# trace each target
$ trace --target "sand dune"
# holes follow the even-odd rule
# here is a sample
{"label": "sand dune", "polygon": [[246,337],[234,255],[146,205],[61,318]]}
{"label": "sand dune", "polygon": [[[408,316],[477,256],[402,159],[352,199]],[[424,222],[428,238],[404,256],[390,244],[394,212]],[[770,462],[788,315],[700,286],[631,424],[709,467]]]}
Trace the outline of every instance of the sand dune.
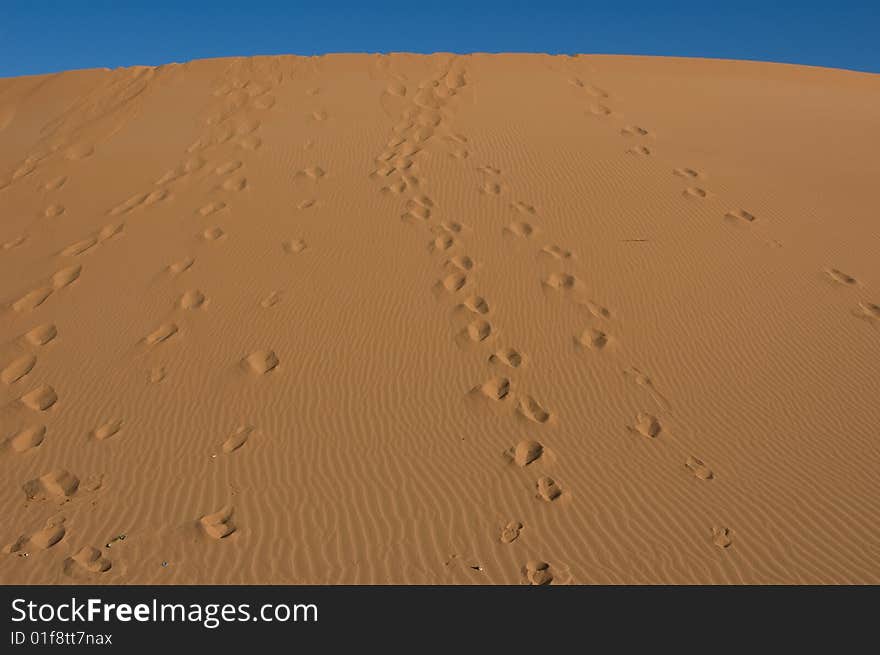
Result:
{"label": "sand dune", "polygon": [[684,583],[880,583],[880,251],[875,192],[880,78],[871,74],[761,63],[604,56],[402,55],[230,59],[0,80],[0,583],[416,583],[449,584]]}

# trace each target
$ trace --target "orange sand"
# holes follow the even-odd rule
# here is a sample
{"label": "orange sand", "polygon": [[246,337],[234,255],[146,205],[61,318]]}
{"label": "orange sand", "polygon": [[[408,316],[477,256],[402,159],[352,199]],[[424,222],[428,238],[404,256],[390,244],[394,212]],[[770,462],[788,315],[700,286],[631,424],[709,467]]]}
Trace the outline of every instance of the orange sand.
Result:
{"label": "orange sand", "polygon": [[161,67],[79,71],[0,82],[0,583],[880,583],[880,241],[876,203],[880,76],[861,73],[760,63],[628,57],[340,55],[213,60]]}

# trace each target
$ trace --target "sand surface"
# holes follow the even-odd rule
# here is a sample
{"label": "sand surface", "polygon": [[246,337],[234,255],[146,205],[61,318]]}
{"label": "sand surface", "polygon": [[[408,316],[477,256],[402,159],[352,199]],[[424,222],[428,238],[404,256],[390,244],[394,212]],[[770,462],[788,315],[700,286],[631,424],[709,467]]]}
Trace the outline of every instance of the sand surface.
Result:
{"label": "sand surface", "polygon": [[880,76],[862,73],[761,63],[627,57],[341,55],[211,60],[159,67],[79,71],[0,82],[0,583],[880,583],[880,231],[877,206]]}

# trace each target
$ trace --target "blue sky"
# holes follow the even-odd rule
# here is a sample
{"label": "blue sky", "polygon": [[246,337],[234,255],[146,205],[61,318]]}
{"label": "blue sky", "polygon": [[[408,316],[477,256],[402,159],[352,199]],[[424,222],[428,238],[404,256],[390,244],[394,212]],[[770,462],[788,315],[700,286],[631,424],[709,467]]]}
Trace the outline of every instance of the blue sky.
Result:
{"label": "blue sky", "polygon": [[379,52],[398,51],[602,53],[662,55],[766,60],[880,72],[880,0],[772,1],[735,0],[694,2],[621,0],[566,2],[553,0],[522,2],[431,0],[341,2],[330,0],[271,2],[256,0],[189,0],[144,2],[95,0],[0,0],[0,77],[45,73],[68,69],[158,64],[210,57],[264,54],[320,54],[328,52]]}

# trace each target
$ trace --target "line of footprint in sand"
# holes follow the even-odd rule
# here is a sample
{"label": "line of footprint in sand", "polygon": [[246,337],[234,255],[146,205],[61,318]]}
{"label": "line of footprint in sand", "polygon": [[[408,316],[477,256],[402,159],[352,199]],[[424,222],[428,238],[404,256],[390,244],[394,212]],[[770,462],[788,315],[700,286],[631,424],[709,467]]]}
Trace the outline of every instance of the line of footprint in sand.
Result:
{"label": "line of footprint in sand", "polygon": [[[692,167],[673,168],[673,175],[686,181],[690,185],[682,190],[682,198],[691,201],[698,201],[715,197],[712,193],[700,185],[706,175]],[[659,418],[651,412],[643,411],[637,414],[631,424],[626,426],[627,431],[650,440],[661,438],[665,430]],[[646,128],[636,125],[627,125],[619,129],[619,134],[626,139],[636,141],[625,153],[637,156],[651,156],[653,151],[649,144],[653,134]],[[588,110],[591,115],[602,117],[609,117],[618,115],[610,106],[611,97],[606,91],[574,77],[570,83],[587,91],[596,101]],[[632,366],[623,373],[636,385],[646,391],[650,398],[663,410],[669,410],[669,403],[656,389],[650,376]],[[701,482],[715,480],[716,475],[708,465],[698,457],[691,455],[685,459],[684,469]],[[721,549],[728,549],[733,543],[733,532],[729,527],[713,526],[711,530],[711,541]],[[748,224],[755,222],[757,217],[742,208],[726,211],[724,218],[729,221]],[[594,331],[586,335],[591,345],[603,347],[607,340],[603,334]]]}
{"label": "line of footprint in sand", "polygon": [[[467,138],[446,130],[449,114],[446,110],[450,100],[467,85],[466,72],[453,64],[411,90],[401,79],[389,85],[385,93],[406,102],[400,122],[393,127],[394,135],[383,152],[376,159],[377,168],[370,175],[382,183],[381,192],[405,196],[403,222],[426,230],[429,236],[428,252],[442,258],[441,277],[434,285],[435,296],[454,299],[453,319],[462,322],[455,338],[457,345],[466,350],[489,352],[498,341],[498,332],[491,319],[492,311],[489,300],[474,291],[478,263],[465,252],[466,237],[471,228],[457,221],[441,219],[439,208],[433,198],[421,192],[425,182],[417,177],[418,165],[415,157],[432,140],[441,138],[450,146],[449,155],[460,160],[468,159]],[[556,419],[532,396],[514,393],[511,378],[516,370],[526,364],[527,357],[514,347],[499,347],[487,356],[487,362],[500,372],[467,392],[473,400],[486,403],[500,414],[509,409],[536,427],[552,424]],[[552,458],[541,442],[534,440],[522,440],[505,453],[505,458],[517,466],[531,471],[539,459],[546,465]],[[539,477],[533,482],[535,497],[546,503],[555,503],[566,495],[559,483],[547,475]],[[532,584],[548,584],[555,580],[550,564],[531,559],[521,570],[523,581]],[[521,521],[512,520],[500,529],[499,540],[507,545],[517,540],[525,528]],[[501,187],[489,180],[480,191],[492,195],[500,194]],[[483,568],[475,565],[471,569],[479,571]]]}
{"label": "line of footprint in sand", "polygon": [[[689,185],[681,191],[682,195],[686,200],[702,200],[714,198],[715,194],[705,188],[702,183],[708,175],[696,169],[688,167],[679,167],[672,170],[673,175],[684,180]],[[583,89],[585,93],[598,101],[590,105],[588,112],[595,116],[606,117],[618,115],[609,106],[611,98],[607,92],[578,78],[570,78],[569,83],[578,88]],[[626,150],[628,154],[646,156],[653,154],[653,150],[644,141],[654,136],[648,129],[635,125],[626,125],[618,130],[621,136],[636,140],[637,144]],[[852,310],[853,316],[867,321],[876,327],[880,317],[880,304],[862,299]],[[741,208],[735,208],[724,212],[723,219],[735,225],[747,225],[755,223],[757,219],[753,213]],[[858,287],[859,283],[854,277],[836,268],[830,267],[823,270],[823,274],[833,283],[850,287]],[[778,241],[772,241],[775,246],[782,246]]]}
{"label": "line of footprint in sand", "polygon": [[[243,173],[244,162],[233,158],[210,168],[205,157],[208,151],[214,153],[225,144],[247,151],[257,151],[263,143],[258,133],[262,123],[256,118],[239,118],[240,114],[248,110],[268,111],[275,106],[272,83],[264,81],[233,80],[221,84],[213,93],[221,101],[211,108],[204,120],[205,133],[187,148],[188,157],[179,165],[165,172],[155,183],[160,186],[176,185],[206,168],[222,180],[214,189],[221,197],[208,202],[196,210],[197,217],[204,219],[231,214],[228,196],[249,190],[250,183]],[[213,540],[227,539],[237,531],[232,518],[233,506],[226,506],[220,510],[203,515],[194,523],[199,533]],[[257,376],[268,374],[279,366],[279,359],[273,350],[253,351],[239,362],[244,371]],[[237,452],[260,432],[253,425],[240,425],[229,433],[218,447],[220,457]],[[144,346],[152,350],[180,336],[182,321],[173,318],[160,324],[143,339]],[[209,301],[205,293],[198,289],[190,289],[179,296],[174,309],[186,313],[207,308]],[[198,239],[207,244],[223,242],[227,237],[226,231],[218,224],[203,228]],[[166,274],[176,278],[191,269],[196,261],[195,257],[187,256],[165,267]],[[303,239],[292,239],[281,243],[284,251],[292,254],[301,252],[307,247]],[[167,377],[167,368],[161,365],[151,368],[149,379],[153,383],[159,383]],[[273,305],[280,299],[277,292],[262,302],[264,308]],[[316,167],[303,173],[317,180],[324,171]],[[216,459],[219,453],[212,453],[211,458]],[[136,206],[139,195],[132,199]]]}

